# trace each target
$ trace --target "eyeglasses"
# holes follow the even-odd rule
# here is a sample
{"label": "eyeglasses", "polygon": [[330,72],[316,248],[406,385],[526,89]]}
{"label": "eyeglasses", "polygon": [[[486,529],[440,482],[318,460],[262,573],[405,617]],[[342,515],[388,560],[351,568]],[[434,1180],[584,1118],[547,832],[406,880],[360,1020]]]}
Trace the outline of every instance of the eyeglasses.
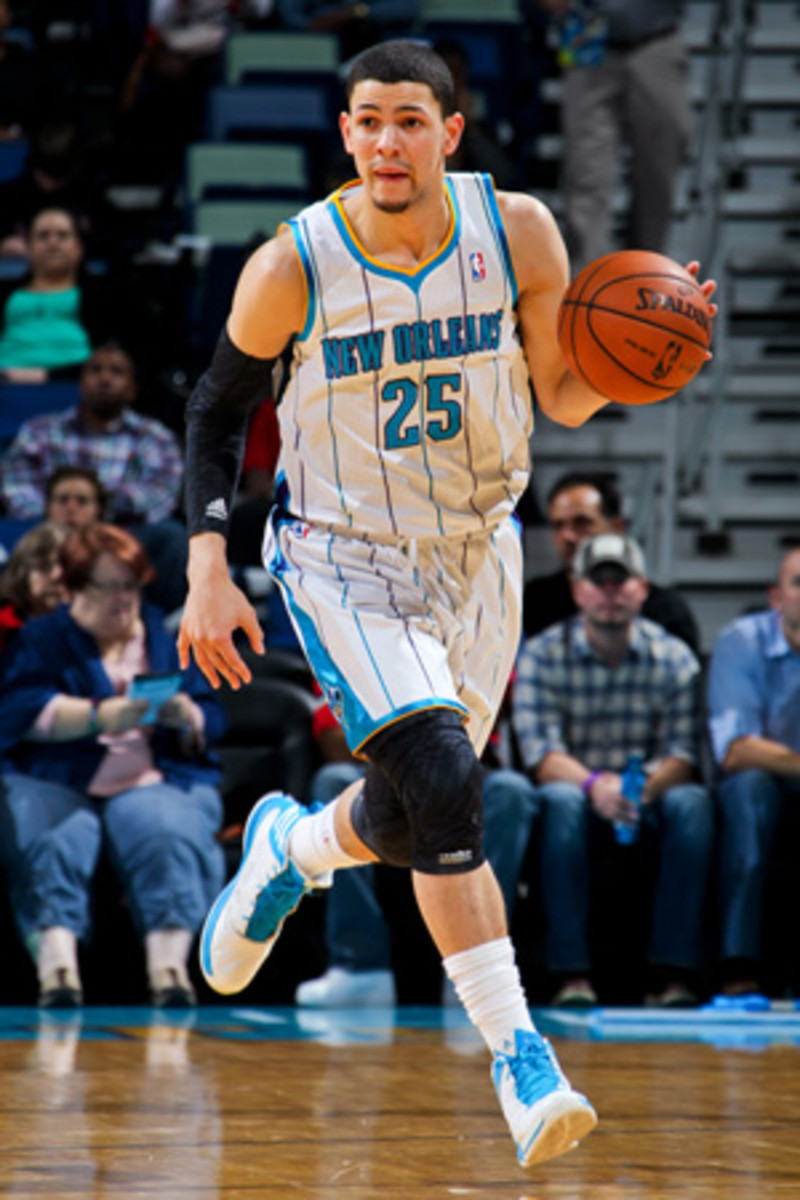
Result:
{"label": "eyeglasses", "polygon": [[89,578],[86,584],[94,588],[103,595],[131,594],[139,591],[140,584],[136,580],[126,581],[99,581]]}

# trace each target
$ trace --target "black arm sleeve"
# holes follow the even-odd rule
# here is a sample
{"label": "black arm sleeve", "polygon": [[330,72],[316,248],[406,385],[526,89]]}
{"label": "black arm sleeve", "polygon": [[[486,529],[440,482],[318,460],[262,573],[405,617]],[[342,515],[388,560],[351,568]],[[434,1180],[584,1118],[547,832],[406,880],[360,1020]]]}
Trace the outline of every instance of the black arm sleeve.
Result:
{"label": "black arm sleeve", "polygon": [[186,414],[186,510],[189,535],[207,530],[227,535],[230,512],[238,481],[243,457],[250,410],[261,400],[270,395],[273,360],[259,359],[239,351],[224,329],[218,340],[209,368],[199,380],[187,403]]}

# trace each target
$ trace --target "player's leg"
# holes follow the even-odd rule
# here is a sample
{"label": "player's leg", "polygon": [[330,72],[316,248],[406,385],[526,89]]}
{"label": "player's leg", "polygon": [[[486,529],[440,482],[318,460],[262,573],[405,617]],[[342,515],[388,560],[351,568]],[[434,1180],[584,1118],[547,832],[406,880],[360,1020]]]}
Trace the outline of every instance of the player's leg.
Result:
{"label": "player's leg", "polygon": [[[468,1013],[494,1055],[493,1078],[502,1107],[516,1142],[520,1164],[529,1166],[566,1151],[595,1125],[597,1116],[587,1100],[572,1089],[560,1069],[550,1047],[533,1026],[508,934],[502,894],[482,848],[482,770],[465,730],[455,713],[436,710],[407,718],[371,739],[367,750],[407,812],[414,885],[422,916],[443,958],[444,967]],[[368,789],[355,803],[351,814],[358,836],[383,858],[392,855],[395,847],[385,840],[380,825],[382,814]]]}
{"label": "player's leg", "polygon": [[[284,792],[270,792],[257,802],[249,815],[243,834],[242,860],[235,875],[214,902],[206,918],[200,941],[200,966],[209,985],[222,994],[238,993],[250,982],[273,949],[285,921],[311,889],[330,886],[333,869],[356,866],[375,859],[351,832],[344,836],[348,849],[342,847],[336,833],[337,809],[341,801],[347,813],[354,796],[363,789],[360,782],[350,785],[337,801],[310,811]],[[310,851],[298,858],[310,866],[301,867],[291,850],[292,838],[301,822],[306,826],[304,843],[320,847],[316,859],[325,864],[315,872],[315,857]],[[341,828],[350,827],[345,816]]]}

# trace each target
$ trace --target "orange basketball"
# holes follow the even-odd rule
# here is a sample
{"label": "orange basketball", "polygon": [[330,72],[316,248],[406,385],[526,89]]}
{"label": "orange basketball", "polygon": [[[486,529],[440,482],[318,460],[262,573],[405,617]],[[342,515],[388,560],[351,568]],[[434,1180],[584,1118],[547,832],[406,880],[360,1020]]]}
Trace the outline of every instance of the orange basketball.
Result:
{"label": "orange basketball", "polygon": [[664,399],[688,384],[707,360],[712,324],[709,304],[692,275],[670,258],[648,251],[629,250],[610,254],[589,264],[572,282],[561,301],[558,320],[558,339],[572,372],[608,399],[630,405],[641,405]]}

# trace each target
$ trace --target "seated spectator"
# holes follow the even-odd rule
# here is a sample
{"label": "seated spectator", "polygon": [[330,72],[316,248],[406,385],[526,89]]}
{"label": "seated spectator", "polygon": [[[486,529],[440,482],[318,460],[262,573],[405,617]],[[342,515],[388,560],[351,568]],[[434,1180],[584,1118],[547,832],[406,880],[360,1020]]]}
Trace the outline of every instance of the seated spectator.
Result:
{"label": "seated spectator", "polygon": [[722,822],[720,857],[723,993],[734,996],[760,991],[762,907],[768,861],[783,808],[800,802],[800,556],[800,548],[786,554],[781,563],[776,584],[769,590],[770,609],[740,617],[723,629],[716,640],[710,660],[708,698],[710,730],[714,754],[722,775],[718,790]]}
{"label": "seated spectator", "polygon": [[157,572],[155,600],[167,613],[179,608],[185,595],[186,533],[182,523],[172,518],[180,499],[183,471],[182,453],[175,435],[158,421],[137,414],[132,407],[137,398],[137,383],[132,359],[117,342],[97,346],[80,373],[80,401],[75,407],[24,422],[0,463],[1,489],[8,516],[38,519],[46,513],[48,480],[58,467],[80,464],[93,468],[108,498],[104,517],[117,525],[131,526],[146,548]]}
{"label": "seated spectator", "polygon": [[[623,532],[625,527],[619,493],[607,475],[570,471],[555,482],[547,497],[547,516],[556,552],[563,565],[557,572],[531,579],[525,584],[523,600],[523,623],[526,636],[531,636],[578,612],[570,578],[573,561],[578,547],[584,539],[605,532]],[[656,623],[685,642],[696,654],[700,654],[700,637],[696,621],[685,600],[675,590],[650,582],[641,615]]]}
{"label": "seated spectator", "polygon": [[[394,1003],[397,995],[392,970],[391,944],[399,921],[405,917],[387,906],[386,912],[379,897],[381,877],[395,869],[374,863],[356,871],[336,872],[332,888],[326,893],[325,934],[329,967],[321,977],[300,983],[295,998],[298,1005],[311,1007],[370,1006]],[[495,871],[510,918],[516,898],[517,886],[537,808],[534,789],[523,773],[497,767],[485,771],[483,790],[484,838],[487,856]],[[312,801],[329,802],[364,775],[364,766],[351,757],[344,735],[328,705],[322,702],[314,717],[314,735],[325,763],[310,782],[309,795]]]}
{"label": "seated spectator", "polygon": [[65,464],[56,468],[45,480],[45,515],[47,520],[68,529],[82,528],[105,519],[108,502],[108,497],[96,472],[91,468]]}
{"label": "seated spectator", "polygon": [[[79,127],[71,117],[53,111],[39,119],[31,133],[28,158],[20,175],[0,186],[0,257],[30,259],[29,236],[33,220],[41,211],[57,209],[71,214],[75,221],[81,241],[91,256],[105,259],[114,253],[119,233],[115,210],[108,202],[98,172],[91,167],[81,142]],[[63,99],[50,102],[63,104]]]}
{"label": "seated spectator", "polygon": [[37,71],[41,64],[30,47],[9,36],[9,30],[14,18],[14,6],[11,0],[0,0],[0,140],[12,140],[30,133],[41,101]]}
{"label": "seated spectator", "polygon": [[277,10],[280,23],[285,29],[334,34],[338,37],[342,59],[348,59],[380,40],[408,35],[412,32],[420,7],[419,0],[372,0],[368,3],[342,3],[338,0],[277,0]]}
{"label": "seated spectator", "polygon": [[[713,848],[713,807],[708,791],[695,780],[701,725],[698,686],[700,664],[686,644],[640,615],[647,592],[644,556],[636,542],[619,534],[604,534],[581,542],[573,563],[573,592],[579,614],[525,642],[518,661],[513,700],[515,729],[524,765],[538,785],[541,808],[541,868],[547,965],[559,982],[553,1003],[595,1002],[588,930],[590,824],[622,823],[641,827],[642,839],[657,839],[659,863],[649,954],[653,1004],[671,1006],[695,1003],[696,974],[702,965],[702,917]],[[621,794],[622,772],[631,753],[640,755],[648,771],[640,810]]]}
{"label": "seated spectator", "polygon": [[470,87],[468,56],[462,45],[455,39],[442,39],[434,44],[433,48],[447,64],[451,71],[455,87],[455,108],[467,118],[466,125],[455,153],[447,159],[448,171],[477,171],[490,173],[499,189],[516,188],[520,182],[520,169],[511,153],[500,141],[496,133],[487,122],[475,113],[476,101]]}
{"label": "seated spectator", "polygon": [[109,299],[102,281],[83,272],[83,245],[74,216],[64,209],[52,208],[41,211],[33,218],[28,239],[30,273],[21,283],[11,286],[3,300],[0,321],[0,373],[10,380],[20,382],[41,382],[48,378],[76,376],[90,355],[93,339],[109,326]]}
{"label": "seated spectator", "polygon": [[175,641],[156,612],[141,605],[140,593],[151,572],[144,549],[129,533],[106,524],[72,532],[61,551],[64,582],[72,597],[69,605],[29,623],[19,632],[5,657],[0,704],[0,754],[3,760],[0,851],[4,859],[15,919],[38,968],[41,1006],[74,1006],[82,1002],[77,946],[90,932],[90,890],[103,838],[122,883],[131,916],[143,940],[152,1004],[185,1006],[195,1001],[187,964],[193,937],[224,877],[223,854],[215,839],[222,817],[218,769],[206,751],[222,732],[223,719],[208,684],[194,666],[184,673],[175,694],[159,703],[151,720],[149,700],[127,697],[135,676],[179,672]]}
{"label": "seated spectator", "polygon": [[15,545],[0,577],[0,655],[4,652],[10,641],[28,619],[52,611],[69,598],[64,584],[59,552],[67,533],[56,524],[44,523],[25,533]]}

